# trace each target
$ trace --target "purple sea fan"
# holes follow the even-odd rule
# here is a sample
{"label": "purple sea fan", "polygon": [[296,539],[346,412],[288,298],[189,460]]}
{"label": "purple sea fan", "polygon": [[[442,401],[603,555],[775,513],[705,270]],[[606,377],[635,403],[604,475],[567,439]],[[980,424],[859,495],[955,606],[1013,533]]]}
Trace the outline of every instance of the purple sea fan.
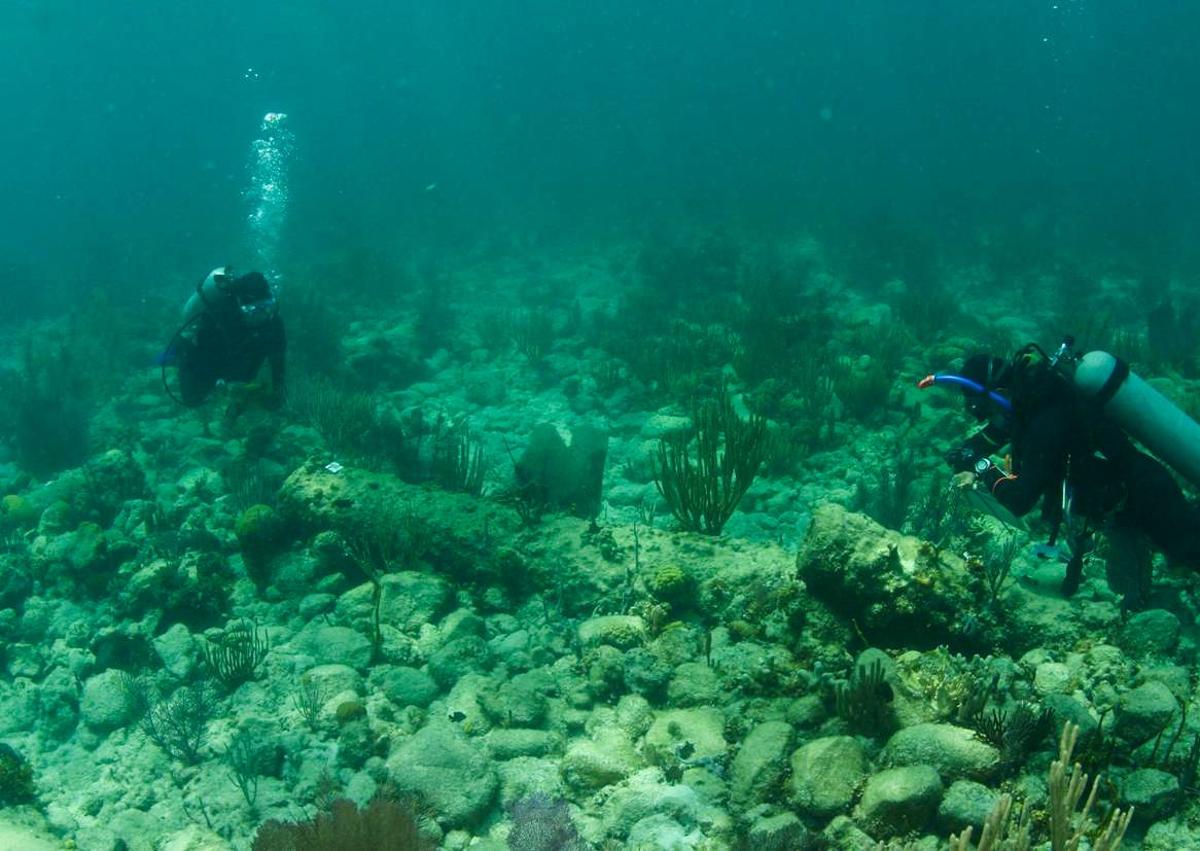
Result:
{"label": "purple sea fan", "polygon": [[552,798],[542,793],[535,793],[516,802],[510,812],[513,824],[507,840],[511,851],[587,851],[590,846],[580,838],[571,818],[566,801]]}

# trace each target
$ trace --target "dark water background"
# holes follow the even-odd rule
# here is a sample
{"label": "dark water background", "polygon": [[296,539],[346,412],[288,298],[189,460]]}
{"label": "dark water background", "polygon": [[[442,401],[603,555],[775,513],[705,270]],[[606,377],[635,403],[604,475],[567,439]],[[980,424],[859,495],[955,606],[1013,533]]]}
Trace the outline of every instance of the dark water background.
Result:
{"label": "dark water background", "polygon": [[1029,253],[1108,254],[1177,274],[1195,263],[1200,184],[1197,163],[1200,6],[1190,0],[1156,0],[1150,3],[843,0],[637,0],[449,0],[445,2],[110,2],[8,0],[0,11],[0,87],[4,114],[0,148],[0,285],[10,319],[90,287],[135,297],[244,254],[248,145],[267,110],[288,112],[297,141],[289,232],[293,260],[386,244],[391,251],[456,251],[489,240],[529,246],[643,233],[677,221],[778,231],[803,227],[851,250],[899,227],[967,256],[981,243],[999,237]]}

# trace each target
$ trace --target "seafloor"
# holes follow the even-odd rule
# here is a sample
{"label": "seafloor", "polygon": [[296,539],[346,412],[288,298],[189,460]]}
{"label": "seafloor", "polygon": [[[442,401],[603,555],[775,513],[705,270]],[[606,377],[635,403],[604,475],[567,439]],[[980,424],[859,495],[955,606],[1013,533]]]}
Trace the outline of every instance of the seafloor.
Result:
{"label": "seafloor", "polygon": [[[174,321],[166,303],[139,316],[96,300],[68,319],[45,318],[10,331],[4,376],[7,458],[0,467],[0,648],[0,847],[103,851],[337,848],[937,849],[993,817],[1013,847],[1063,847],[1076,833],[1097,848],[1116,814],[1134,809],[1123,848],[1198,849],[1195,577],[1157,564],[1152,581],[1113,569],[1111,549],[1093,553],[1076,596],[1060,596],[1061,563],[1032,557],[1047,527],[1015,532],[957,500],[940,456],[970,429],[953,393],[916,390],[915,379],[983,347],[1007,351],[1032,338],[1052,347],[1069,330],[1087,347],[1117,347],[1174,399],[1195,398],[1195,351],[1147,337],[1148,297],[1171,298],[1171,281],[1144,284],[1122,267],[1002,269],[931,261],[844,267],[808,238],[767,246],[708,233],[599,250],[538,250],[536,262],[504,252],[418,268],[379,269],[341,256],[293,273],[280,295],[291,341],[288,405],[273,412],[236,387],[195,412],[177,408],[148,364]],[[725,488],[754,477],[727,522],[677,516],[659,490],[673,446],[718,411],[722,457],[746,450],[733,436],[759,422],[761,444]],[[1063,775],[1075,764],[1093,780],[1064,803]],[[1079,726],[1074,752],[1055,769],[1065,725]],[[372,818],[391,825],[387,840],[357,835]]]}

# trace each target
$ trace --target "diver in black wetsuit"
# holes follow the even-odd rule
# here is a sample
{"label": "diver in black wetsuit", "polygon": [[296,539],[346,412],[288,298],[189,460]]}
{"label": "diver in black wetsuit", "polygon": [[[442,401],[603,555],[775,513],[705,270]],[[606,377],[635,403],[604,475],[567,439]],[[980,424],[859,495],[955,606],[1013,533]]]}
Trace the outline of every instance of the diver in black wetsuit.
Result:
{"label": "diver in black wetsuit", "polygon": [[[1171,561],[1200,571],[1200,512],[1185,497],[1174,477],[1162,464],[1137,448],[1121,428],[1088,406],[1069,379],[1053,368],[1051,360],[1037,346],[1025,346],[1011,362],[985,353],[968,358],[959,374],[968,411],[986,426],[945,456],[959,485],[984,489],[1014,515],[1023,516],[1044,498],[1043,513],[1053,524],[1055,538],[1063,524],[1081,523],[1081,528],[1069,529],[1073,551],[1062,586],[1064,594],[1073,594],[1080,583],[1083,556],[1094,529],[1103,528],[1111,546],[1130,547],[1129,540],[1142,536]],[[1138,593],[1126,605],[1141,604],[1148,589],[1149,573],[1138,578]],[[1008,461],[1002,468],[988,458],[1008,446]],[[1142,561],[1149,565],[1149,552]]]}
{"label": "diver in black wetsuit", "polygon": [[[266,408],[276,408],[283,402],[285,371],[286,334],[273,291],[264,276],[256,271],[235,277],[230,269],[222,267],[212,271],[199,285],[184,309],[184,323],[159,361],[163,364],[174,363],[178,369],[179,392],[176,400],[188,407],[200,405],[220,384],[229,383],[241,388],[227,414],[235,418],[249,398],[255,395]],[[269,385],[259,384],[257,380],[265,362],[270,364]]]}

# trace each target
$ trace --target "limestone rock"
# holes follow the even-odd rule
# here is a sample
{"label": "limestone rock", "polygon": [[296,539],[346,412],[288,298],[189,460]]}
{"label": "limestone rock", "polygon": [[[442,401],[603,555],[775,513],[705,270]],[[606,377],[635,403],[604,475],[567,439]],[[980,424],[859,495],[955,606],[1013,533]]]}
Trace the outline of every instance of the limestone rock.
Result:
{"label": "limestone rock", "polygon": [[569,746],[561,762],[561,772],[566,783],[572,788],[582,793],[590,793],[621,780],[641,767],[641,760],[633,746],[619,729],[603,728],[595,733],[592,739],[576,741]]}
{"label": "limestone rock", "polygon": [[123,726],[132,720],[132,708],[128,686],[128,675],[113,668],[89,678],[84,684],[80,704],[80,712],[81,720],[95,731],[101,732],[113,730]]}
{"label": "limestone rock", "polygon": [[962,560],[953,553],[934,553],[932,545],[887,529],[862,514],[853,513],[836,504],[826,503],[816,508],[797,560],[798,571],[812,594],[846,617],[853,617],[867,635],[880,636],[883,643],[900,643],[918,633],[930,645],[958,639],[963,612],[974,611],[975,601]]}
{"label": "limestone rock", "polygon": [[1157,735],[1178,714],[1178,704],[1169,688],[1161,682],[1148,682],[1121,695],[1114,714],[1113,734],[1133,744],[1140,744]]}
{"label": "limestone rock", "polygon": [[784,721],[766,721],[753,728],[743,741],[731,766],[730,775],[732,798],[735,804],[744,809],[768,798],[784,774],[793,733],[792,727]]}
{"label": "limestone rock", "polygon": [[443,689],[451,688],[457,680],[469,673],[484,671],[490,664],[489,654],[485,643],[480,637],[468,636],[447,643],[431,654],[428,663],[428,670],[435,682]]}
{"label": "limestone rock", "polygon": [[924,829],[936,811],[944,790],[937,769],[927,765],[913,765],[884,770],[872,776],[867,782],[860,805],[860,819],[867,832],[877,838],[890,837]]}
{"label": "limestone rock", "polygon": [[1168,815],[1178,804],[1180,789],[1178,778],[1172,774],[1161,770],[1148,768],[1131,772],[1124,780],[1121,787],[1121,795],[1124,806],[1136,808],[1135,818],[1144,823],[1155,821]]}
{"label": "limestone rock", "polygon": [[394,749],[387,763],[391,780],[399,791],[416,793],[436,811],[439,822],[451,828],[470,827],[476,824],[489,809],[495,796],[498,784],[496,775],[484,753],[476,748],[453,725],[437,722],[425,727]]}
{"label": "limestone rock", "polygon": [[1179,642],[1181,627],[1178,617],[1171,612],[1160,609],[1153,609],[1133,614],[1122,631],[1121,643],[1124,649],[1133,656],[1167,655],[1173,652]]}
{"label": "limestone rock", "polygon": [[969,826],[974,828],[974,835],[979,836],[983,824],[991,812],[999,796],[997,792],[985,785],[970,780],[957,780],[950,785],[938,809],[938,823],[942,833],[958,833]]}
{"label": "limestone rock", "polygon": [[372,678],[388,699],[399,706],[417,706],[423,708],[427,707],[439,693],[438,684],[426,673],[418,669],[402,666],[388,667]]}
{"label": "limestone rock", "polygon": [[848,811],[858,790],[867,774],[868,762],[866,753],[857,740],[848,736],[836,736],[818,739],[807,743],[792,754],[791,760],[792,774],[791,781],[792,799],[801,813],[816,818],[827,818]]}
{"label": "limestone rock", "polygon": [[725,690],[720,677],[712,667],[703,662],[685,662],[677,667],[668,688],[668,699],[670,706],[687,707],[719,704],[725,695]]}
{"label": "limestone rock", "polygon": [[727,744],[724,737],[724,715],[718,710],[710,707],[670,710],[658,715],[646,736],[644,750],[658,764],[668,764],[675,759],[723,759],[727,752]]}
{"label": "limestone rock", "polygon": [[318,665],[329,664],[345,665],[358,670],[365,670],[372,662],[373,650],[371,640],[361,633],[347,627],[322,625],[318,622],[312,622],[296,636],[292,643],[295,649],[313,658]]}
{"label": "limestone rock", "polygon": [[578,637],[583,647],[589,648],[605,643],[623,650],[643,644],[647,636],[646,625],[641,617],[629,615],[608,615],[591,618],[581,623],[578,628]]}
{"label": "limestone rock", "polygon": [[557,735],[548,731],[532,729],[493,729],[483,739],[496,760],[508,760],[520,757],[544,757],[559,750],[562,742]]}
{"label": "limestone rock", "polygon": [[978,739],[973,731],[948,724],[925,723],[905,728],[894,734],[885,747],[882,757],[886,763],[895,766],[932,765],[946,780],[967,779],[980,781],[990,779],[1000,768],[1000,754],[994,747]]}
{"label": "limestone rock", "polygon": [[380,622],[391,625],[405,632],[415,632],[424,624],[433,622],[442,614],[451,602],[450,589],[446,580],[435,574],[410,571],[386,574],[381,580],[380,613]]}

